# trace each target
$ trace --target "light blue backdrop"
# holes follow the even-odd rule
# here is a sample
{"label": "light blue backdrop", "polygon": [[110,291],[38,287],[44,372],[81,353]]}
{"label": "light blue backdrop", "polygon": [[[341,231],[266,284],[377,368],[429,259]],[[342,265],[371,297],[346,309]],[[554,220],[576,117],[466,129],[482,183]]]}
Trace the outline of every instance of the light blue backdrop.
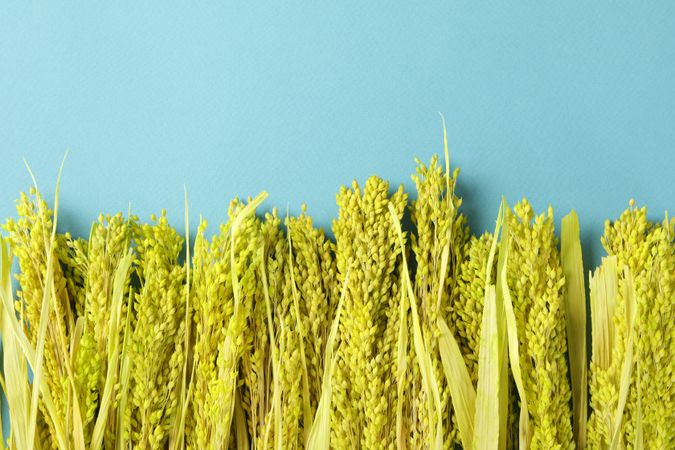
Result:
{"label": "light blue backdrop", "polygon": [[3,2],[0,13],[0,219],[13,214],[13,200],[31,182],[21,160],[24,156],[31,164],[45,193],[51,193],[63,152],[70,151],[63,178],[61,220],[63,227],[85,235],[98,213],[131,209],[144,217],[165,207],[178,228],[183,229],[183,184],[188,185],[193,224],[201,212],[214,223],[224,219],[229,198],[270,191],[267,204],[297,212],[304,201],[319,224],[328,227],[335,214],[334,196],[339,185],[374,174],[409,185],[414,155],[425,159],[442,150],[439,111],[446,115],[452,163],[462,168],[459,190],[475,231],[491,228],[502,193],[513,202],[525,195],[542,211],[551,202],[560,218],[573,206],[579,212],[587,260],[597,263],[602,253],[598,240],[604,219],[617,217],[632,196],[657,219],[675,206],[675,2],[559,1],[481,2],[473,1],[429,1],[418,7],[409,2],[177,2],[173,4],[77,2],[65,6],[50,2]]}

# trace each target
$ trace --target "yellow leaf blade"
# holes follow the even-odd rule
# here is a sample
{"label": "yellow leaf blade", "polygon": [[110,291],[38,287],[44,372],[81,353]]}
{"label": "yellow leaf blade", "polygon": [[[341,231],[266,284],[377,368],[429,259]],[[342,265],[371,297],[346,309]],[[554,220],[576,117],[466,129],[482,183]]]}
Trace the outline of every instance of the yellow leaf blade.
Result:
{"label": "yellow leaf blade", "polygon": [[586,300],[578,217],[574,210],[562,219],[561,242],[561,257],[566,286],[564,296],[564,300],[566,311],[566,326],[571,377],[573,408],[573,428],[576,445],[578,450],[585,448],[586,438],[587,408],[587,366],[586,343]]}
{"label": "yellow leaf blade", "polygon": [[498,335],[495,286],[491,285],[486,288],[481,329],[478,372],[478,382],[475,414],[474,445],[475,450],[494,450],[499,448],[499,434],[494,431],[500,429],[500,361],[499,337]]}
{"label": "yellow leaf blade", "polygon": [[445,321],[439,317],[439,330],[440,334],[438,340],[439,351],[444,371],[450,392],[453,406],[457,419],[460,437],[464,449],[473,449],[473,439],[476,399],[476,392],[470,377],[469,372],[458,344]]}

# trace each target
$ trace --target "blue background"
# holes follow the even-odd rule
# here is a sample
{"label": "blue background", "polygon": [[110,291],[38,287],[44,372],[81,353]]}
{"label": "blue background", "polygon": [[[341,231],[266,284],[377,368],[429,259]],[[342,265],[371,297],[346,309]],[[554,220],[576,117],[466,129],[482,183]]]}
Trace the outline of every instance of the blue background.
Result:
{"label": "blue background", "polygon": [[44,192],[51,195],[61,157],[69,150],[62,186],[61,227],[85,236],[98,213],[132,210],[143,218],[165,207],[178,229],[183,229],[183,184],[188,186],[193,225],[201,213],[215,223],[224,220],[229,199],[269,190],[268,204],[296,212],[304,201],[318,224],[328,228],[337,211],[333,198],[340,185],[375,174],[410,187],[415,155],[425,160],[443,148],[438,111],[446,115],[452,163],[462,168],[458,189],[475,232],[491,229],[502,193],[512,202],[526,195],[541,211],[551,202],[559,219],[574,206],[580,215],[586,260],[597,263],[602,253],[599,242],[604,219],[617,217],[632,197],[649,207],[654,220],[675,207],[675,2],[565,1],[480,2],[458,1],[400,2],[176,2],[172,4],[80,2],[3,2],[0,11],[0,218],[14,215],[14,198],[31,183],[21,158],[29,161]]}

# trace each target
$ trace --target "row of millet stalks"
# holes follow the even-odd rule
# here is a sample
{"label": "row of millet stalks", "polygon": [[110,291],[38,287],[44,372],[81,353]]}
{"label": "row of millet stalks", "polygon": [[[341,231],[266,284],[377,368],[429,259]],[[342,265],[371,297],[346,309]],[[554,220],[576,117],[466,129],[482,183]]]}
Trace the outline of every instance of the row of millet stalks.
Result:
{"label": "row of millet stalks", "polygon": [[[144,224],[135,216],[105,215],[93,224],[88,241],[57,232],[58,191],[52,212],[35,187],[17,201],[17,218],[5,222],[2,243],[2,286],[3,391],[9,404],[8,447],[14,449],[357,449],[447,449],[459,445],[468,449],[675,448],[675,220],[648,221],[646,210],[632,205],[615,222],[607,222],[601,241],[608,254],[588,278],[588,301],[576,214],[564,217],[560,242],[556,239],[552,209],[537,216],[526,199],[511,207],[503,200],[494,232],[472,237],[455,190],[458,170],[451,171],[434,157],[427,166],[419,161],[413,178],[417,196],[412,202],[401,186],[391,194],[389,184],[376,176],[338,192],[339,215],[332,223],[333,241],[305,214],[282,218],[274,211],[261,217],[254,213],[266,195],[231,203],[227,222],[211,232],[201,220],[193,244],[171,226],[164,211]],[[400,221],[409,210],[412,228],[402,231]],[[13,256],[19,261],[15,276],[11,273]],[[591,338],[587,356],[587,329]]]}

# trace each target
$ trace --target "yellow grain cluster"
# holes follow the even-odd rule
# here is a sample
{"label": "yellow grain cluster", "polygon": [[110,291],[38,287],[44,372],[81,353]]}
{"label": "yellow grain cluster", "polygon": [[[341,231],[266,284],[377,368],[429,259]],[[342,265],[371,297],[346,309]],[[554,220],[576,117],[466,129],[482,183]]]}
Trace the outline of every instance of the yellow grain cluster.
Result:
{"label": "yellow grain cluster", "polygon": [[[21,270],[15,275],[18,282],[16,311],[23,323],[25,333],[32,346],[38,347],[41,312],[48,271],[52,271],[52,283],[49,313],[44,343],[44,352],[41,370],[53,396],[55,419],[65,424],[68,418],[68,396],[72,393],[66,382],[67,376],[66,365],[71,364],[67,348],[75,326],[75,318],[71,311],[71,300],[68,295],[67,282],[56,257],[56,249],[49,245],[52,232],[52,213],[44,200],[33,187],[27,195],[22,193],[16,205],[18,219],[8,220],[3,228],[7,231],[12,252],[17,258]],[[42,414],[38,415],[36,440],[41,443],[55,440],[54,422],[41,401],[40,407]],[[48,269],[48,263],[51,259],[52,268]],[[51,251],[53,258],[48,258]]]}
{"label": "yellow grain cluster", "polygon": [[512,246],[507,264],[508,282],[511,292],[517,327],[522,375],[531,421],[531,447],[545,449],[553,448],[572,449],[574,445],[572,437],[570,401],[571,397],[566,356],[567,347],[563,296],[564,280],[554,229],[552,209],[536,217],[529,202],[524,200],[514,206],[514,211],[507,211],[507,220]]}
{"label": "yellow grain cluster", "polygon": [[485,233],[479,237],[472,237],[468,243],[467,255],[459,268],[458,289],[458,296],[452,307],[452,319],[456,329],[455,334],[463,354],[473,383],[477,385],[478,377],[479,340],[480,336],[484,297],[485,284],[495,284],[495,266],[493,265],[491,272],[492,276],[490,280],[486,280],[487,267],[493,236],[489,233]]}
{"label": "yellow grain cluster", "polygon": [[[672,387],[675,374],[675,329],[673,304],[675,297],[675,247],[674,236],[675,220],[664,219],[660,224],[648,221],[646,208],[635,208],[632,200],[630,207],[614,222],[606,222],[602,243],[609,255],[601,269],[612,274],[596,273],[597,282],[591,285],[591,297],[600,296],[607,298],[595,315],[605,315],[606,327],[593,336],[593,353],[591,365],[590,396],[593,410],[589,423],[589,447],[594,448],[672,448],[675,444],[675,392]],[[635,311],[630,310],[629,297],[635,297]]]}
{"label": "yellow grain cluster", "polygon": [[401,254],[388,209],[389,201],[393,204],[400,219],[405,207],[407,197],[401,186],[390,198],[388,182],[376,177],[370,177],[362,190],[355,181],[350,189],[343,187],[337,197],[339,215],[332,225],[336,240],[336,254],[338,281],[342,282],[350,269],[351,271],[338,337],[337,366],[334,376],[333,410],[336,419],[332,422],[331,445],[340,448],[367,448],[376,449],[393,448],[395,440],[395,410],[396,351]]}
{"label": "yellow grain cluster", "polygon": [[[64,236],[67,250],[62,254],[61,259],[72,285],[69,290],[76,305],[81,305],[81,335],[77,357],[74,362],[83,416],[85,439],[91,438],[96,415],[105,386],[108,361],[106,352],[111,340],[122,341],[125,329],[120,329],[111,337],[109,327],[109,317],[113,304],[113,283],[116,270],[126,254],[131,243],[131,223],[120,214],[112,216],[100,216],[98,221],[92,227],[88,242],[81,239],[74,240],[68,235]],[[115,417],[111,414],[107,429],[108,436],[113,437],[116,430]],[[128,292],[130,272],[125,278],[125,296]],[[126,315],[127,306],[125,302],[122,313]]]}
{"label": "yellow grain cluster", "polygon": [[[417,300],[423,338],[428,345],[426,350],[432,357],[431,361],[439,386],[441,406],[444,418],[444,448],[452,448],[457,439],[451,416],[450,394],[442,374],[442,366],[437,347],[437,325],[439,317],[448,319],[458,295],[458,278],[459,266],[463,260],[465,243],[469,237],[465,217],[458,212],[462,200],[455,196],[455,187],[459,169],[450,174],[443,170],[435,155],[428,167],[418,161],[417,172],[413,177],[417,192],[417,198],[411,202],[411,217],[416,233],[411,236],[412,249],[417,266],[414,279],[414,291]],[[416,364],[409,362],[412,372],[409,387],[406,391],[413,400],[410,413],[416,420],[410,424],[411,431],[409,441],[409,448],[424,448],[434,430],[431,426],[434,419],[428,416],[428,395],[422,387],[422,378]],[[414,347],[410,352],[410,357],[415,358]]]}
{"label": "yellow grain cluster", "polygon": [[182,344],[185,331],[184,314],[184,281],[185,273],[178,259],[184,241],[169,224],[164,210],[159,217],[152,216],[152,223],[134,227],[134,240],[139,262],[136,271],[140,286],[134,293],[132,306],[135,313],[131,322],[130,340],[131,380],[129,388],[129,442],[134,448],[145,449],[161,448],[165,445],[178,403],[178,390],[180,383],[180,374],[185,357]]}
{"label": "yellow grain cluster", "polygon": [[305,213],[307,208],[303,207],[302,215],[288,218],[286,225],[290,236],[293,279],[300,305],[300,311],[306,319],[306,325],[303,331],[306,347],[310,394],[312,412],[316,409],[321,389],[321,380],[324,368],[324,351],[331,323],[331,319],[334,315],[338,296],[336,280],[337,275],[333,245],[326,237],[323,231],[314,227],[310,216]]}
{"label": "yellow grain cluster", "polygon": [[[220,231],[209,243],[204,236],[207,224],[203,221],[200,225],[195,244],[192,273],[191,298],[194,310],[195,340],[193,355],[194,375],[192,380],[193,394],[186,433],[188,449],[227,448],[235,436],[231,433],[233,418],[241,401],[237,396],[240,360],[247,344],[246,330],[257,293],[257,270],[261,255],[259,248],[261,244],[260,222],[240,202],[234,201],[230,207],[230,221],[220,227]],[[249,206],[256,205],[252,201]]]}

